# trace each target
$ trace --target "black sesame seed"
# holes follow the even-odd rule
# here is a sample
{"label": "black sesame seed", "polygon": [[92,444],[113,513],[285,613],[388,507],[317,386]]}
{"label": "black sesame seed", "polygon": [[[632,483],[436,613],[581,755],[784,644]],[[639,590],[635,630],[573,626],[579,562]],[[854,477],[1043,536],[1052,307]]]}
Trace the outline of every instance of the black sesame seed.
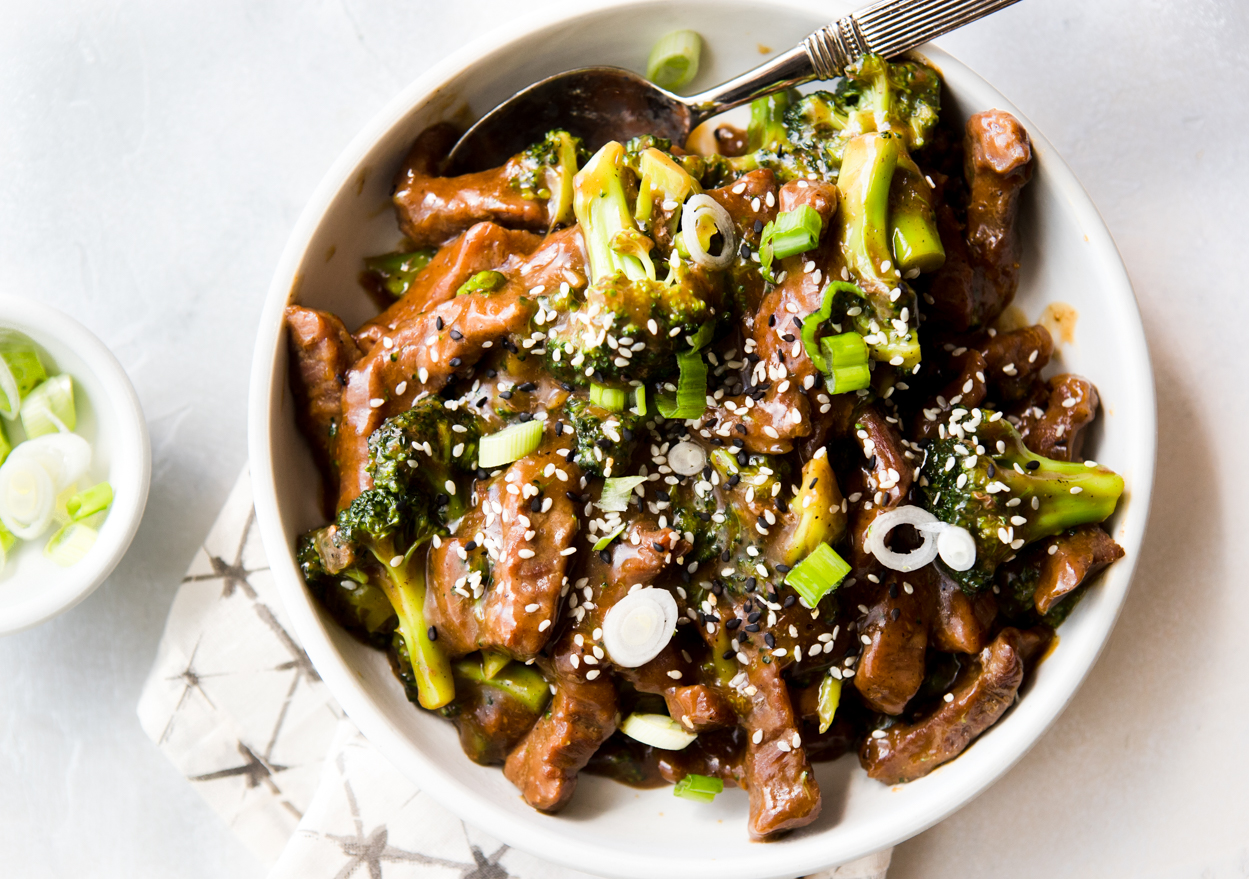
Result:
{"label": "black sesame seed", "polygon": [[739,466],[745,466],[748,462],[748,457],[747,453],[743,450],[737,454],[736,458]]}
{"label": "black sesame seed", "polygon": [[518,416],[518,420],[522,423],[530,422],[534,417],[532,413],[523,413]]}
{"label": "black sesame seed", "polygon": [[749,245],[743,241],[739,252],[742,259],[749,259],[751,252]]}
{"label": "black sesame seed", "polygon": [[530,505],[531,512],[537,513],[541,511],[542,503],[542,499],[540,496],[532,499]]}
{"label": "black sesame seed", "polygon": [[755,623],[760,619],[762,615],[760,611],[754,611],[748,615],[747,619],[748,623]]}
{"label": "black sesame seed", "polygon": [[623,439],[627,442],[634,440],[634,435],[632,431],[628,428],[622,428],[621,432]]}
{"label": "black sesame seed", "polygon": [[796,603],[796,596],[791,594],[786,597],[783,603],[783,608],[788,608],[792,606]]}
{"label": "black sesame seed", "polygon": [[570,393],[573,392],[574,388],[570,383],[565,382],[561,382],[560,387],[565,391]]}
{"label": "black sesame seed", "polygon": [[476,541],[470,540],[464,547],[467,552],[471,552],[477,549],[477,545]]}
{"label": "black sesame seed", "polygon": [[478,468],[475,475],[478,480],[484,480],[489,477],[489,472],[482,468]]}
{"label": "black sesame seed", "polygon": [[510,390],[499,392],[499,397],[505,400],[509,400],[513,397],[513,392]]}
{"label": "black sesame seed", "polygon": [[994,464],[991,460],[987,466],[987,476],[990,478],[994,478],[996,474],[996,469]]}
{"label": "black sesame seed", "polygon": [[1028,470],[1037,470],[1040,466],[1040,462],[1036,460],[1031,460],[1025,465]]}
{"label": "black sesame seed", "polygon": [[739,448],[744,447],[744,440],[738,437],[734,437],[731,442],[734,447]]}
{"label": "black sesame seed", "polygon": [[759,219],[755,219],[753,226],[753,230],[755,234],[761,233],[764,227],[763,221]]}
{"label": "black sesame seed", "polygon": [[795,336],[791,333],[786,333],[781,336],[782,340],[788,343],[791,343],[795,341]]}
{"label": "black sesame seed", "polygon": [[757,624],[751,624],[744,627],[744,631],[752,633],[756,633],[760,630],[760,626]]}
{"label": "black sesame seed", "polygon": [[768,319],[768,325],[770,328],[775,326],[776,320],[775,315],[770,315]]}
{"label": "black sesame seed", "polygon": [[727,660],[733,659],[735,655],[731,649],[726,651],[722,655],[722,659]]}
{"label": "black sesame seed", "polygon": [[783,574],[787,573],[791,570],[790,566],[783,564],[777,564],[775,567],[777,571]]}
{"label": "black sesame seed", "polygon": [[537,384],[531,381],[520,384],[521,385],[517,386],[517,390],[524,392],[531,392],[537,389]]}
{"label": "black sesame seed", "polygon": [[437,330],[442,330],[445,325],[442,316],[436,316],[435,326]]}
{"label": "black sesame seed", "polygon": [[688,584],[691,580],[691,576],[687,569],[681,569],[680,573],[680,577],[683,583]]}
{"label": "black sesame seed", "polygon": [[606,564],[611,564],[611,554],[608,550],[604,549],[599,554],[601,561]]}
{"label": "black sesame seed", "polygon": [[652,544],[652,548],[657,552],[662,553],[666,551],[666,547],[661,543],[655,540]]}
{"label": "black sesame seed", "polygon": [[493,379],[497,377],[497,371],[491,368],[488,368],[485,370],[485,374],[489,379]]}
{"label": "black sesame seed", "polygon": [[567,498],[575,503],[582,501],[579,495],[571,491],[566,491],[565,494],[566,498]]}
{"label": "black sesame seed", "polygon": [[891,610],[890,615],[891,620],[896,621],[900,618],[901,614],[901,609],[896,607]]}
{"label": "black sesame seed", "polygon": [[462,334],[457,330],[453,328],[450,331],[449,335],[453,340],[460,341],[464,338]]}
{"label": "black sesame seed", "polygon": [[730,487],[735,487],[740,481],[740,474],[734,474],[731,475],[726,484]]}
{"label": "black sesame seed", "polygon": [[747,433],[747,429],[744,424],[740,423],[734,424],[734,429],[738,432],[743,434]]}
{"label": "black sesame seed", "polygon": [[720,558],[722,562],[728,562],[730,559],[730,553],[728,549],[725,549],[721,554]]}
{"label": "black sesame seed", "polygon": [[899,589],[896,583],[890,583],[888,589],[888,594],[891,599],[896,599],[899,594]]}
{"label": "black sesame seed", "polygon": [[663,489],[656,489],[656,494],[659,499],[663,501],[669,501],[671,497],[669,492]]}
{"label": "black sesame seed", "polygon": [[747,592],[751,592],[755,589],[757,585],[757,581],[755,577],[752,576],[747,578],[745,582],[745,587]]}
{"label": "black sesame seed", "polygon": [[428,638],[431,642],[437,640],[437,631],[435,626],[429,626],[427,633]]}
{"label": "black sesame seed", "polygon": [[872,455],[868,460],[866,465],[867,469],[871,470],[875,469],[877,462],[877,455]]}
{"label": "black sesame seed", "polygon": [[454,357],[450,359],[449,364],[453,367],[458,367],[462,365],[462,359],[458,357]]}
{"label": "black sesame seed", "polygon": [[696,515],[701,521],[706,522],[710,522],[712,517],[711,518],[711,514],[705,511],[699,511]]}
{"label": "black sesame seed", "polygon": [[477,401],[474,405],[479,408],[485,406],[488,402],[488,398],[483,397]]}
{"label": "black sesame seed", "polygon": [[450,499],[448,495],[444,494],[438,494],[435,499],[435,505],[439,507],[448,505]]}
{"label": "black sesame seed", "polygon": [[736,617],[731,617],[725,624],[726,628],[730,630],[734,630],[738,628],[741,624],[741,619]]}
{"label": "black sesame seed", "polygon": [[764,636],[764,641],[766,645],[769,649],[775,648],[775,636],[771,633],[766,633]]}
{"label": "black sesame seed", "polygon": [[512,354],[518,354],[518,349],[515,343],[509,338],[504,338],[502,342],[503,347]]}
{"label": "black sesame seed", "polygon": [[792,319],[792,321],[797,328],[801,330],[803,326],[803,322],[800,318],[795,315]]}
{"label": "black sesame seed", "polygon": [[712,593],[718,596],[723,594],[724,590],[724,584],[718,579],[712,581]]}
{"label": "black sesame seed", "polygon": [[783,499],[778,497],[776,501],[776,506],[779,512],[783,513],[788,513],[789,509],[788,502]]}

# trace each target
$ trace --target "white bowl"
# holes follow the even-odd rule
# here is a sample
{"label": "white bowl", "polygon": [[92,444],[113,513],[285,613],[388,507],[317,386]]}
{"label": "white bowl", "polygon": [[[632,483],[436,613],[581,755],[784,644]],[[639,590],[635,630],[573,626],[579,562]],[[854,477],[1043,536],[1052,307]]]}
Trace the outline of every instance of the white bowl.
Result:
{"label": "white bowl", "polygon": [[1129,489],[1109,526],[1128,556],[1113,566],[1062,627],[1060,641],[1017,706],[959,758],[909,786],[888,787],[868,779],[851,756],[816,768],[824,798],[823,813],[815,824],[769,845],[747,841],[745,794],[731,790],[709,805],[675,799],[669,789],[637,791],[601,778],[583,776],[571,806],[556,817],[531,810],[497,768],[476,766],[463,755],[452,724],[408,704],[383,655],[358,644],[317,607],[303,585],[292,551],[298,533],[321,524],[314,467],[294,422],[281,311],[289,300],[337,312],[351,327],[375,312],[356,280],[362,257],[387,251],[400,240],[392,212],[385,209],[393,176],[416,134],[435,120],[473,118],[517,89],[545,75],[586,64],[614,64],[639,69],[656,37],[679,26],[696,29],[705,37],[704,67],[694,88],[722,80],[758,63],[762,45],[778,51],[827,21],[795,3],[754,0],[677,0],[660,4],[582,3],[572,12],[541,15],[476,41],[436,66],[400,94],[355,140],[334,165],[299,220],[276,272],[259,330],[250,399],[250,455],[258,518],[276,580],[306,651],[346,712],[386,757],[450,810],[515,847],[588,872],[615,877],[792,877],[853,859],[904,840],[950,814],[985,789],[1028,750],[1068,703],[1104,645],[1126,595],[1146,521],[1155,458],[1155,409],[1150,365],[1134,296],[1114,244],[1083,189],[1039,130],[999,93],[948,54],[929,46],[922,51],[943,72],[962,115],[996,106],[1018,115],[1032,136],[1038,166],[1022,214],[1026,258],[1018,303],[1033,320],[1050,301],[1067,301],[1080,313],[1073,343],[1061,345],[1060,366],[1092,378],[1101,391],[1105,413],[1089,443],[1098,460],[1124,474]]}
{"label": "white bowl", "polygon": [[145,506],[150,482],[150,444],[145,420],[137,397],[127,375],[108,348],[86,328],[62,312],[29,299],[0,294],[0,328],[18,330],[36,343],[49,374],[68,373],[74,379],[78,432],[92,444],[93,458],[87,474],[79,483],[83,488],[107,480],[114,489],[114,499],[94,545],[82,560],[70,567],[60,567],[43,556],[43,547],[53,530],[36,540],[24,542],[10,551],[6,567],[0,574],[0,634],[16,632],[38,624],[76,605],[104,581],[122,558],[136,533]]}

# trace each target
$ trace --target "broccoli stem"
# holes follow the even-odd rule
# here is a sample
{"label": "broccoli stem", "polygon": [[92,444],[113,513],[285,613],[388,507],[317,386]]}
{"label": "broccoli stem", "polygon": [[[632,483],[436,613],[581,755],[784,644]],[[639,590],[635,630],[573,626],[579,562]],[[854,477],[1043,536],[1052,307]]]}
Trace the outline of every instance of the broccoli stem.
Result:
{"label": "broccoli stem", "polygon": [[592,283],[623,272],[629,280],[640,281],[649,278],[644,262],[637,255],[617,252],[612,245],[618,234],[637,232],[624,190],[625,148],[620,142],[612,141],[604,145],[574,178],[573,210],[582,231],[589,257]]}
{"label": "broccoli stem", "polygon": [[443,707],[454,699],[455,689],[451,665],[445,654],[429,636],[430,632],[423,611],[426,589],[424,574],[425,552],[414,552],[415,546],[401,557],[395,555],[393,541],[388,537],[377,541],[370,550],[387,571],[379,584],[398,616],[400,632],[406,644],[421,707],[432,710]]}
{"label": "broccoli stem", "polygon": [[454,673],[482,685],[493,687],[509,695],[536,714],[541,712],[551,697],[549,685],[540,673],[520,663],[508,661],[505,666],[491,675],[487,675],[482,661],[466,658],[457,662],[454,667]]}
{"label": "broccoli stem", "polygon": [[932,201],[933,191],[915,163],[905,152],[901,152],[891,185],[889,203],[889,234],[895,266],[905,275],[913,271],[927,272],[939,269],[946,259],[936,224]]}
{"label": "broccoli stem", "polygon": [[655,205],[667,202],[683,203],[691,194],[702,192],[702,187],[687,171],[658,149],[651,147],[642,152],[639,159],[640,182],[635,217],[638,224],[644,226],[650,222]]}
{"label": "broccoli stem", "polygon": [[[909,368],[919,363],[920,353],[913,294],[902,285],[889,244],[889,197],[895,171],[904,152],[901,139],[886,132],[860,135],[849,142],[844,150],[838,186],[843,196],[838,238],[842,255],[847,267],[857,280],[871,307],[870,312],[855,320],[856,328],[864,335],[873,359]],[[904,307],[908,310],[906,333],[901,332],[895,324]]]}
{"label": "broccoli stem", "polygon": [[1064,462],[1033,455],[1025,451],[1028,460],[1040,462],[1034,477],[1021,477],[1016,473],[1004,473],[1002,481],[1011,486],[1015,496],[1031,502],[1031,498],[1038,498],[1039,509],[1029,513],[1029,524],[1019,531],[1030,543],[1079,525],[1103,521],[1112,514],[1124,489],[1124,480],[1119,474],[1102,467],[1090,467],[1080,462]]}

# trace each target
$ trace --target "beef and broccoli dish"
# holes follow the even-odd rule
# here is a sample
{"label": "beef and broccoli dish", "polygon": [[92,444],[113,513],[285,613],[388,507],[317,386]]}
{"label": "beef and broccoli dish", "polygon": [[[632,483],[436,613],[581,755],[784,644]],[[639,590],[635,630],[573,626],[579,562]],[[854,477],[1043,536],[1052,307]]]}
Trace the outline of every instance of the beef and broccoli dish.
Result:
{"label": "beef and broccoli dish", "polygon": [[706,800],[731,785],[749,793],[749,833],[760,840],[814,821],[822,803],[812,764],[854,751],[869,776],[889,785],[916,780],[956,757],[1004,714],[1094,576],[1124,553],[1103,528],[1125,487],[1122,478],[1080,454],[1100,401],[1091,380],[1047,370],[1055,345],[1045,328],[1002,319],[1020,281],[1019,203],[1034,170],[1029,135],[1011,114],[993,109],[960,121],[941,114],[942,80],[925,62],[864,57],[824,91],[780,93],[753,103],[748,130],[717,129],[718,154],[698,155],[655,136],[591,146],[558,129],[499,168],[444,178],[439,167],[459,132],[443,123],[424,130],[405,159],[392,195],[403,246],[365,262],[360,281],[383,310],[354,330],[332,314],[291,304],[286,314],[298,419],[324,476],[329,524],[302,537],[298,555],[309,589],[340,624],[387,655],[412,701],[453,721],[469,759],[499,766],[533,808],[555,813],[569,802],[582,771]]}

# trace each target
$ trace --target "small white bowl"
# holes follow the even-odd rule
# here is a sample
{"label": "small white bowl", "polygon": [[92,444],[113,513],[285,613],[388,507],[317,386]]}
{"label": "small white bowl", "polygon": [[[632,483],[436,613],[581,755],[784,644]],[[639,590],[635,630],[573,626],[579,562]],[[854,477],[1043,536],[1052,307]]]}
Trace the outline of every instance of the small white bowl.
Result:
{"label": "small white bowl", "polygon": [[497,768],[476,766],[463,755],[453,725],[408,703],[384,656],[352,640],[308,595],[292,553],[298,533],[321,524],[315,468],[294,423],[282,310],[290,299],[338,313],[353,327],[376,312],[356,281],[362,257],[391,250],[400,239],[388,202],[391,180],[416,135],[432,121],[472,119],[518,89],[548,74],[590,64],[642,67],[654,39],[675,28],[693,28],[704,36],[703,69],[691,90],[718,82],[758,64],[763,54],[793,45],[851,3],[827,4],[815,12],[807,0],[669,0],[640,3],[577,3],[516,23],[457,52],[415,81],[366,127],[335,164],[299,219],[277,269],[258,333],[249,412],[251,469],[258,519],[273,572],[298,634],[320,674],[351,718],[388,759],[450,810],[513,846],[593,874],[634,879],[676,875],[693,879],[790,879],[897,844],[957,810],[1001,776],[1033,745],[1071,699],[1104,645],[1127,593],[1147,517],[1155,457],[1155,414],[1152,375],[1137,306],[1124,267],[1097,210],[1044,135],[995,89],[949,55],[929,45],[920,51],[942,70],[960,116],[995,106],[1015,114],[1033,137],[1037,172],[1025,195],[1022,216],[1024,263],[1018,305],[1034,321],[1048,303],[1064,301],[1080,313],[1073,341],[1059,346],[1058,367],[1088,376],[1099,386],[1105,410],[1088,444],[1098,460],[1123,474],[1129,488],[1108,528],[1126,551],[1060,629],[1060,641],[1014,709],[957,759],[912,784],[888,787],[868,779],[852,756],[816,768],[825,801],[817,822],[772,844],[751,843],[746,836],[746,795],[734,789],[707,805],[674,798],[670,789],[639,791],[597,777],[583,776],[571,806],[555,817],[529,809]]}
{"label": "small white bowl", "polygon": [[44,556],[42,548],[55,529],[32,541],[25,541],[10,550],[7,564],[0,574],[0,635],[33,627],[76,605],[103,582],[122,558],[135,535],[146,503],[150,480],[150,446],[146,423],[137,397],[127,375],[109,349],[86,328],[62,312],[32,300],[0,294],[0,329],[13,329],[27,335],[39,349],[48,374],[67,373],[73,378],[77,416],[76,432],[92,443],[92,465],[79,484],[84,487],[108,480],[114,491],[114,500],[100,529],[97,541],[82,560],[70,567],[60,567]]}

